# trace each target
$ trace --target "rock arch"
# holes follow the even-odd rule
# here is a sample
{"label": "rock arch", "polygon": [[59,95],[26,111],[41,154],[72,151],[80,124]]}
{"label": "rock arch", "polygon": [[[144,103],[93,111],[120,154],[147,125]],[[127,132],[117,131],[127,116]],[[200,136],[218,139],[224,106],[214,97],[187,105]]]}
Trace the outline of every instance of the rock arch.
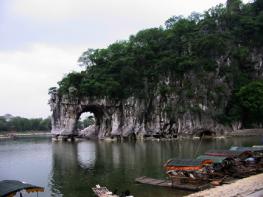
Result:
{"label": "rock arch", "polygon": [[60,97],[57,93],[53,93],[49,101],[50,107],[51,105],[52,114],[51,118],[52,128],[51,132],[55,137],[58,136],[62,138],[67,138],[77,136],[78,134],[76,129],[77,123],[82,113],[89,112],[93,113],[95,117],[95,135],[100,138],[107,136],[111,129],[111,118],[109,114],[108,109],[105,104],[103,100],[99,100],[87,99],[80,100],[76,97],[64,96]]}
{"label": "rock arch", "polygon": [[131,136],[137,139],[149,135],[151,136],[158,135],[166,137],[181,135],[195,135],[197,136],[211,133],[211,134],[229,130],[226,126],[220,124],[215,120],[206,112],[200,112],[196,113],[189,110],[176,116],[171,118],[166,110],[167,106],[167,102],[174,103],[175,107],[178,104],[173,100],[164,102],[160,96],[154,96],[148,100],[132,97],[122,100],[117,100],[104,97],[83,97],[75,95],[59,95],[56,91],[52,91],[49,103],[51,107],[52,115],[51,114],[52,129],[51,133],[56,137],[65,138],[69,138],[78,135],[76,128],[77,122],[82,113],[87,112],[92,112],[95,116],[96,121],[94,129],[94,136],[100,139],[111,137],[121,138]]}
{"label": "rock arch", "polygon": [[100,129],[101,123],[102,123],[104,119],[105,113],[102,106],[91,104],[92,105],[87,104],[89,105],[80,106],[81,110],[80,111],[77,115],[77,121],[79,120],[81,115],[84,113],[88,112],[93,113],[95,120],[95,124],[90,126],[90,127],[84,129],[81,131],[85,133],[78,133],[86,136],[92,135],[92,137],[94,137],[98,136]]}
{"label": "rock arch", "polygon": [[216,136],[216,132],[211,129],[201,128],[202,129],[197,129],[195,132],[195,136],[198,137],[212,137]]}

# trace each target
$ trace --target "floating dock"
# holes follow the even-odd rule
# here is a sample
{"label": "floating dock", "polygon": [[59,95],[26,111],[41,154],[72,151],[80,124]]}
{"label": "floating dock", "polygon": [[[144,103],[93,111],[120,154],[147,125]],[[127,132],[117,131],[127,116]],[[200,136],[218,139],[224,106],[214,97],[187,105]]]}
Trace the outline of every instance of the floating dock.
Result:
{"label": "floating dock", "polygon": [[169,180],[165,180],[155,179],[144,176],[142,177],[136,178],[135,181],[136,182],[138,183],[151,185],[165,187],[171,187],[176,189],[180,189],[194,191],[201,191],[207,189],[211,187],[211,185],[206,183],[207,184],[188,184],[190,183],[184,184],[171,184],[173,183]]}

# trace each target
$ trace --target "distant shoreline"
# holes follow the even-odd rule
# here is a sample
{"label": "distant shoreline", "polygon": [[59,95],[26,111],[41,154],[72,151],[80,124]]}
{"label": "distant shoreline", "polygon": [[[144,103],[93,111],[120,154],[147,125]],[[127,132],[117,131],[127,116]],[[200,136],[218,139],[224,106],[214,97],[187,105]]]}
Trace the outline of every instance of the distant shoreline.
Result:
{"label": "distant shoreline", "polygon": [[242,130],[237,130],[230,133],[227,133],[226,136],[258,136],[263,135],[263,129],[240,129]]}
{"label": "distant shoreline", "polygon": [[52,137],[52,135],[50,131],[28,131],[24,132],[4,132],[0,133],[0,139],[14,139],[18,137],[42,137],[40,136],[48,137]]}
{"label": "distant shoreline", "polygon": [[[0,139],[14,139],[18,137],[52,137],[52,133],[49,131],[27,131],[23,132],[0,132]],[[236,137],[241,136],[239,137],[246,136],[263,136],[263,129],[243,129],[241,130],[237,130],[229,133],[225,133],[225,134],[221,136],[211,137],[212,138],[232,137]],[[183,138],[191,138],[190,136],[186,137],[186,136],[178,136],[180,139]]]}

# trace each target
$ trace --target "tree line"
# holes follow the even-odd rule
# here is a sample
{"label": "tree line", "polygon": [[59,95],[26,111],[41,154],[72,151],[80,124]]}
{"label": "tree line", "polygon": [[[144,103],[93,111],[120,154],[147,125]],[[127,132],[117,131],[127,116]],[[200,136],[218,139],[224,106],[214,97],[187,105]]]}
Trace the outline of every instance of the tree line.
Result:
{"label": "tree line", "polygon": [[23,132],[26,131],[50,131],[51,129],[51,121],[50,117],[44,119],[42,118],[35,118],[31,119],[20,117],[16,117],[8,118],[8,119],[4,116],[0,116],[0,132],[7,131]]}
{"label": "tree line", "polygon": [[86,117],[82,120],[78,120],[77,125],[77,129],[80,130],[81,130],[95,124],[95,120],[94,116],[91,115]]}

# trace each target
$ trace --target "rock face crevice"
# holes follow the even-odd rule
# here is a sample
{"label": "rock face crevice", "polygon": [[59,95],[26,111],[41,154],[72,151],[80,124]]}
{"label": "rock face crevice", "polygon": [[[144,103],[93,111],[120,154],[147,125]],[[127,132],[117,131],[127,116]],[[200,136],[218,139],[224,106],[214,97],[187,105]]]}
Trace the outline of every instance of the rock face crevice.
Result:
{"label": "rock face crevice", "polygon": [[173,97],[167,98],[160,96],[154,96],[147,102],[143,99],[131,97],[124,100],[118,101],[107,98],[89,98],[87,97],[81,98],[68,95],[59,96],[56,92],[52,92],[49,103],[52,111],[52,134],[58,136],[71,136],[78,135],[76,128],[77,122],[81,114],[85,112],[92,112],[95,117],[95,125],[87,129],[86,135],[96,137],[100,139],[116,136],[125,137],[134,135],[138,138],[145,136],[154,136],[156,135],[169,138],[184,135],[197,135],[202,131],[210,131],[216,134],[221,134],[232,130],[230,127],[220,124],[213,118],[211,109],[209,110],[200,104],[198,110],[194,111],[188,110],[184,111],[180,111],[175,115],[171,115],[171,111],[173,111],[181,107]]}

